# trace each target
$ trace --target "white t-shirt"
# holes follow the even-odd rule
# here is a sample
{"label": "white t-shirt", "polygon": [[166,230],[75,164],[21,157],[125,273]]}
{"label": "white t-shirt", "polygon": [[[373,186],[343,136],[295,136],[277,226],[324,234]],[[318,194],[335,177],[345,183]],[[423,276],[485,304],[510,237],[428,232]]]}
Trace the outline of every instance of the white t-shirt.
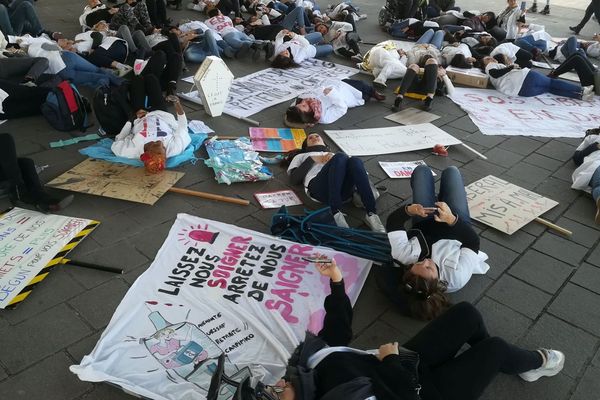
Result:
{"label": "white t-shirt", "polygon": [[321,117],[318,123],[326,124],[333,123],[343,116],[347,112],[348,108],[364,105],[364,100],[361,92],[348,84],[337,79],[326,78],[317,87],[298,96],[298,98],[313,98],[318,99],[321,103]]}
{"label": "white t-shirt", "polygon": [[493,57],[497,54],[502,54],[509,58],[512,62],[516,62],[516,54],[520,49],[520,48],[512,43],[503,43],[494,48],[494,50],[489,55]]}
{"label": "white t-shirt", "polygon": [[529,68],[520,69],[516,68],[510,71],[499,78],[493,78],[488,71],[495,69],[503,69],[507,67],[506,65],[497,63],[490,63],[486,68],[486,73],[490,76],[490,80],[493,86],[500,92],[506,95],[514,96],[518,96],[526,77],[530,70]]}
{"label": "white t-shirt", "polygon": [[221,15],[216,16],[209,19],[205,20],[205,24],[209,27],[208,28],[216,32],[222,36],[226,35],[229,33],[237,31],[232,21],[229,17]]}

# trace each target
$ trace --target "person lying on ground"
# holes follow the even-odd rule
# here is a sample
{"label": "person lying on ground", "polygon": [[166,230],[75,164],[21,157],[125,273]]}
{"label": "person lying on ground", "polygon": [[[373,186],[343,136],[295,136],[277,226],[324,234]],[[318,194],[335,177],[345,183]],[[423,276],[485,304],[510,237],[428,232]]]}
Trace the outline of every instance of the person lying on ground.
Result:
{"label": "person lying on ground", "polygon": [[438,17],[444,14],[448,11],[456,11],[460,12],[461,9],[455,5],[455,0],[429,0],[426,9],[426,16],[428,19]]}
{"label": "person lying on ground", "polygon": [[[14,206],[33,205],[37,209],[45,213],[50,212],[57,212],[68,206],[72,201],[74,197],[72,194],[64,197],[58,197],[51,195],[45,191],[41,183],[33,159],[18,157],[14,140],[10,134],[6,133],[0,133],[0,182],[4,187],[3,189],[8,192],[10,201]],[[0,88],[0,111],[2,107],[2,91]]]}
{"label": "person lying on ground", "polygon": [[274,53],[271,63],[271,67],[284,69],[296,67],[305,60],[309,58],[325,57],[333,52],[333,47],[329,44],[317,44],[323,41],[322,33],[316,32],[310,33],[303,36],[285,29],[277,33],[274,46]]}
{"label": "person lying on ground", "polygon": [[489,55],[495,58],[498,54],[497,60],[503,63],[505,59],[509,64],[515,64],[522,68],[530,68],[533,66],[532,62],[533,58],[533,54],[514,44],[510,42],[500,44],[493,49]]}
{"label": "person lying on ground", "polygon": [[330,278],[331,292],[324,301],[325,315],[323,328],[316,334],[307,331],[305,338],[294,351],[287,364],[285,375],[273,385],[258,384],[254,394],[257,398],[273,400],[331,399],[361,400],[374,398],[389,400],[477,400],[499,373],[515,375],[528,382],[535,381],[544,376],[554,376],[563,369],[565,357],[562,352],[550,349],[526,350],[509,343],[500,337],[491,336],[479,311],[471,304],[464,302],[457,304],[426,326],[401,346],[397,342],[382,344],[376,352],[348,347],[353,336],[352,329],[353,310],[349,299],[345,292],[343,276],[334,259],[329,262],[317,262],[316,266],[322,275]]}
{"label": "person lying on ground", "polygon": [[165,100],[174,103],[177,119],[167,111],[167,106],[162,94],[158,78],[151,74],[143,76],[135,76],[131,83],[130,96],[133,110],[135,110],[135,118],[124,125],[120,133],[116,136],[111,148],[115,155],[128,158],[138,158],[142,160],[148,172],[155,173],[162,171],[165,167],[166,158],[181,154],[191,142],[187,124],[187,118],[177,96],[168,96]]}
{"label": "person lying on ground", "polygon": [[313,89],[300,95],[285,112],[285,121],[286,125],[294,127],[311,127],[318,123],[325,124],[333,123],[346,114],[347,109],[363,105],[372,98],[381,101],[385,100],[385,96],[363,81],[348,79],[339,80],[331,78],[326,78]]}
{"label": "person lying on ground", "polygon": [[403,101],[406,94],[410,92],[426,96],[423,100],[422,107],[423,111],[431,111],[433,100],[436,93],[445,94],[445,84],[444,77],[447,75],[445,69],[438,63],[436,59],[430,56],[426,55],[423,75],[419,77],[420,67],[418,64],[410,64],[400,86],[395,90],[396,96],[392,110],[395,111],[402,110],[404,106]]}
{"label": "person lying on ground", "polygon": [[331,23],[323,22],[317,22],[315,25],[315,30],[323,35],[323,42],[331,44],[335,53],[343,57],[352,59],[353,61],[358,62],[362,61],[362,55],[358,44],[361,40],[356,30],[356,25],[352,16],[348,15],[344,21],[332,21]]}
{"label": "person lying on ground", "polygon": [[[487,255],[480,251],[480,239],[472,226],[462,177],[458,169],[452,166],[445,169],[441,176],[439,194],[436,196],[432,170],[427,166],[417,166],[410,179],[413,197],[411,204],[402,207],[392,213],[388,218],[386,224],[394,261],[400,264],[400,294],[405,297],[407,312],[414,317],[427,320],[437,317],[450,304],[444,292],[454,292],[464,287],[468,282],[473,274],[484,274],[490,269],[486,261]],[[412,229],[405,229],[405,223],[409,217],[412,223]]]}
{"label": "person lying on ground", "polygon": [[112,30],[118,30],[121,25],[127,25],[132,33],[137,30],[140,30],[147,34],[151,34],[156,27],[152,24],[146,3],[143,1],[129,0],[125,0],[125,2],[119,6],[118,11],[112,15],[109,23]]}
{"label": "person lying on ground", "polygon": [[517,64],[512,64],[505,58],[503,63],[501,63],[493,57],[487,56],[482,59],[482,70],[487,73],[493,86],[500,92],[506,95],[515,96],[531,97],[546,93],[549,93],[561,96],[589,101],[593,100],[594,94],[594,86],[590,85],[582,87],[581,85],[549,77],[528,68],[520,68]]}
{"label": "person lying on ground", "polygon": [[374,78],[373,83],[380,87],[387,87],[387,79],[399,79],[404,77],[407,69],[406,64],[407,57],[405,51],[398,47],[394,41],[386,41],[376,45],[367,52],[360,63],[356,66],[362,71],[368,72],[372,74]]}
{"label": "person lying on ground", "polygon": [[572,158],[577,167],[572,176],[573,183],[572,186],[573,189],[582,190],[590,193],[596,205],[595,223],[600,225],[600,128],[596,128],[587,130],[584,140],[577,148]]}
{"label": "person lying on ground", "polygon": [[360,158],[348,156],[344,153],[331,153],[319,134],[310,133],[303,143],[300,151],[292,153],[288,156],[289,164],[287,172],[293,185],[303,183],[306,192],[309,197],[330,207],[337,226],[347,228],[349,227],[341,210],[343,203],[354,198],[355,192],[360,199],[360,205],[367,210],[363,221],[375,232],[386,232],[376,210],[376,200],[372,186],[369,181],[368,175]]}
{"label": "person lying on ground", "polygon": [[204,21],[208,28],[222,37],[223,41],[235,51],[237,57],[241,57],[247,54],[256,40],[237,29],[235,27],[231,18],[222,14],[218,8],[213,8],[208,13],[208,19]]}

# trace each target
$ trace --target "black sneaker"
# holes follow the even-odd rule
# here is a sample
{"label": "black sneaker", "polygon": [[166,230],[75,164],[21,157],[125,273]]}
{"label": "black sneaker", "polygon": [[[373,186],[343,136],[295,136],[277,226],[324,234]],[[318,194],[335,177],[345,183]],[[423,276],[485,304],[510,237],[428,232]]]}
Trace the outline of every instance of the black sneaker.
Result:
{"label": "black sneaker", "polygon": [[395,112],[403,110],[403,97],[397,96],[394,102],[394,104],[391,110]]}
{"label": "black sneaker", "polygon": [[432,108],[433,97],[431,97],[427,96],[423,101],[422,110],[425,111],[430,111]]}
{"label": "black sneaker", "polygon": [[537,3],[534,3],[527,11],[532,13],[536,13],[537,11]]}
{"label": "black sneaker", "polygon": [[550,10],[549,5],[546,5],[542,11],[540,11],[540,14],[543,15],[548,15],[550,14]]}
{"label": "black sneaker", "polygon": [[579,35],[581,28],[580,28],[577,26],[572,26],[574,27],[569,27],[569,29],[577,35]]}

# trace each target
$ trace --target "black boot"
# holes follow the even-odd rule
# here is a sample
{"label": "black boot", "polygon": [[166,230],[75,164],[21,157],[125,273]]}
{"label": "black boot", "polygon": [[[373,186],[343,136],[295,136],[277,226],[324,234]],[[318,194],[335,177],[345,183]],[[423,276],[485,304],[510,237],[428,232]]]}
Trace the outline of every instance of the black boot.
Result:
{"label": "black boot", "polygon": [[540,11],[540,14],[543,15],[548,15],[550,14],[550,10],[549,5],[546,5],[542,11]]}
{"label": "black boot", "polygon": [[73,201],[74,197],[72,194],[61,198],[55,197],[43,191],[37,192],[32,192],[23,187],[24,186],[16,185],[10,193],[9,198],[12,204],[15,206],[23,207],[28,205],[33,206],[40,211],[45,213],[52,212],[57,212],[67,207]]}
{"label": "black boot", "polygon": [[431,97],[427,96],[423,101],[423,105],[422,107],[423,111],[430,111],[432,108],[433,97]]}
{"label": "black boot", "polygon": [[537,3],[533,3],[533,4],[527,11],[532,13],[536,13],[537,11]]}
{"label": "black boot", "polygon": [[403,106],[402,101],[403,103],[403,97],[401,96],[397,96],[394,102],[394,104],[392,108],[392,112],[393,110],[394,112],[403,110]]}
{"label": "black boot", "polygon": [[568,28],[575,33],[577,35],[579,35],[581,28],[578,26],[573,26]]}

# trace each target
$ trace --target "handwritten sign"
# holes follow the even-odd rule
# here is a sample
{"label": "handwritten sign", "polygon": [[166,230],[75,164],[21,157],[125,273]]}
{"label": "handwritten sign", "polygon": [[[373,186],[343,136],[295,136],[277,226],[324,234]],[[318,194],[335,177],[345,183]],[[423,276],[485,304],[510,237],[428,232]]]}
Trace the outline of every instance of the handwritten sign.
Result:
{"label": "handwritten sign", "polygon": [[[267,108],[292,99],[302,93],[316,87],[324,78],[334,78],[341,79],[346,78],[359,72],[357,69],[317,59],[304,60],[299,68],[283,69],[269,68],[234,80],[231,87],[223,113],[239,118],[246,118]],[[198,95],[198,90],[187,93],[179,93],[181,97],[189,101],[203,104],[202,100]],[[183,81],[194,83],[194,77],[183,78]]]}
{"label": "handwritten sign", "polygon": [[391,114],[385,117],[387,119],[400,124],[407,125],[429,123],[440,118],[438,115],[411,107],[401,111]]}
{"label": "handwritten sign", "polygon": [[[386,173],[390,178],[410,178],[416,167],[420,165],[427,165],[423,160],[416,160],[418,161],[396,162],[389,162],[379,161],[380,166]],[[433,176],[436,176],[435,172],[431,171]]]}
{"label": "handwritten sign", "polygon": [[484,135],[516,135],[550,137],[583,137],[585,130],[600,126],[600,97],[596,96],[592,101],[587,101],[548,94],[532,97],[508,96],[494,90],[462,88],[456,87],[450,98],[464,110],[468,113],[470,117]]}
{"label": "handwritten sign", "polygon": [[0,308],[4,309],[38,274],[75,236],[93,221],[86,219],[55,215],[49,215],[24,209],[16,208],[0,216]]}
{"label": "handwritten sign", "polygon": [[508,234],[512,234],[525,225],[557,205],[557,202],[491,175],[467,185],[466,192],[471,218]]}
{"label": "handwritten sign", "polygon": [[233,80],[233,75],[225,63],[221,58],[214,56],[208,56],[201,65],[194,76],[194,82],[199,91],[199,95],[202,101],[208,114],[214,117],[222,114]]}
{"label": "handwritten sign", "polygon": [[[304,337],[306,329],[317,333],[322,326],[325,313],[323,302],[329,291],[329,280],[318,273],[314,264],[304,259],[318,253],[334,259],[343,268],[346,291],[353,304],[356,300],[369,272],[371,262],[328,248],[296,243],[223,223],[180,213],[152,264],[137,280],[125,296],[91,354],[83,358],[80,365],[70,367],[82,380],[113,382],[128,391],[152,399],[205,399],[219,356],[225,355],[225,375],[237,381],[246,375],[272,385],[283,375],[289,355]],[[218,397],[223,400],[232,398],[236,389],[227,387]]]}
{"label": "handwritten sign", "polygon": [[301,200],[294,191],[290,190],[280,190],[282,191],[264,192],[255,193],[254,196],[257,200],[263,209],[278,208],[282,206],[292,206],[299,205],[303,204]]}
{"label": "handwritten sign", "polygon": [[325,130],[325,132],[344,152],[351,156],[365,156],[398,153],[430,148],[438,144],[446,146],[460,144],[462,142],[439,128],[429,123],[416,125],[381,128],[346,130]]}

